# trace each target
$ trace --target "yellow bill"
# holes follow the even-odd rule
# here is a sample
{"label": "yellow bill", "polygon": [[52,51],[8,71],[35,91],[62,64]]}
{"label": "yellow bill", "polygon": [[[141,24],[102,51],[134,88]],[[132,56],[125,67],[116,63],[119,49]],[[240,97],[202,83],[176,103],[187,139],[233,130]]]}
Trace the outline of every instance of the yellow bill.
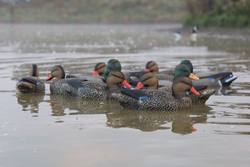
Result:
{"label": "yellow bill", "polygon": [[189,78],[192,80],[199,80],[199,77],[196,75],[192,73],[189,75]]}

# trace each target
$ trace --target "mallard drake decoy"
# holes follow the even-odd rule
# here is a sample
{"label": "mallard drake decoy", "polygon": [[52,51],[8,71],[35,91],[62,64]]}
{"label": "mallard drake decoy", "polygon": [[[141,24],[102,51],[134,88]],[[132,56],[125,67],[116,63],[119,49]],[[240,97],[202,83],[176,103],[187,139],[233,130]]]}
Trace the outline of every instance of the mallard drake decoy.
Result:
{"label": "mallard drake decoy", "polygon": [[[219,72],[221,73],[201,74],[197,74],[199,80],[195,81],[193,81],[193,85],[196,86],[205,86],[214,87],[214,88],[230,86],[233,81],[237,79],[237,76],[234,76],[232,72]],[[174,72],[172,71],[162,71],[164,72],[160,72],[160,74],[157,74],[157,78],[160,80],[172,80],[174,76]],[[193,65],[190,60],[182,60],[180,64],[183,64],[187,66],[191,73],[193,73]]]}
{"label": "mallard drake decoy", "polygon": [[[209,74],[202,74],[198,75],[200,80],[198,81],[194,81],[193,85],[205,85],[213,87],[228,86],[235,80],[238,78],[232,74],[234,73],[230,72],[219,72],[221,73]],[[180,64],[183,64],[187,66],[191,73],[193,73],[193,66],[190,60],[182,60]]]}
{"label": "mallard drake decoy", "polygon": [[32,64],[31,76],[25,77],[18,81],[16,85],[17,90],[22,93],[43,93],[45,90],[45,86],[43,82],[37,77],[39,77],[39,73],[38,68],[36,64]]}
{"label": "mallard drake decoy", "polygon": [[[192,101],[193,99],[190,93],[191,92],[202,99],[202,101],[207,100],[215,91],[211,91],[204,95],[202,91],[198,92],[193,86],[192,88],[192,83],[190,79],[188,79],[190,72],[185,65],[179,65],[175,70],[175,77],[172,88],[173,92],[171,93],[166,91],[156,90],[138,90],[122,89],[121,94],[114,93],[113,96],[123,107],[127,108],[131,108],[141,110],[149,110],[170,111],[174,111],[192,107],[193,102]],[[195,101],[199,98],[194,98]]]}
{"label": "mallard drake decoy", "polygon": [[121,72],[121,68],[122,69],[120,61],[116,59],[111,59],[107,62],[107,66],[106,64],[103,75],[104,79],[105,80],[106,80],[108,76],[111,71],[117,71]]}
{"label": "mallard drake decoy", "polygon": [[[184,65],[184,64],[180,64],[176,66],[175,70],[174,77],[172,85],[172,95],[176,98],[184,97],[188,94],[188,95],[191,99],[193,104],[204,104],[209,97],[216,92],[215,91],[213,88],[210,88],[206,85],[195,85],[192,83],[199,80],[199,79],[195,74],[191,73],[187,66]],[[189,90],[190,89],[189,93],[187,90]],[[189,94],[190,92],[193,94]]]}
{"label": "mallard drake decoy", "polygon": [[[128,88],[132,88],[131,84],[126,80],[125,76],[121,71],[122,68],[119,60],[115,59],[110,59],[107,64],[104,71],[103,77],[103,81],[107,84],[110,89],[111,85],[119,85],[119,90],[121,87]],[[108,80],[108,78],[114,78],[116,84],[109,84],[115,82],[111,79]],[[121,84],[117,84],[118,79],[123,82]]]}

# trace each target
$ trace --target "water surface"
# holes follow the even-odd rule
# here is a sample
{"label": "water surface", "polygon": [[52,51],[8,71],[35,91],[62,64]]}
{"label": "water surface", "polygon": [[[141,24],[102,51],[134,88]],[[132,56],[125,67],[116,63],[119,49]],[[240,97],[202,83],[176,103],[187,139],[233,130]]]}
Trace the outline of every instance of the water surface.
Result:
{"label": "water surface", "polygon": [[[191,41],[189,31],[181,28],[182,38],[177,41],[174,32],[180,29],[180,25],[24,25],[16,24],[10,25],[0,24],[0,163],[0,167],[55,166],[130,166],[219,166],[249,166],[250,160],[250,96],[250,30],[211,29],[207,30],[200,30],[197,41]],[[48,72],[53,65],[60,64],[71,74],[90,74],[96,62],[105,61],[111,58],[116,58],[120,60],[124,71],[142,70],[148,60],[158,61],[161,71],[173,69],[182,59],[189,59],[193,62],[196,72],[233,71],[238,78],[230,87],[219,91],[208,100],[205,106],[196,106],[192,110],[171,113],[163,112],[142,112],[124,109],[118,104],[111,102],[102,103],[88,102],[77,99],[50,95],[48,83],[45,95],[24,95],[16,93],[15,85],[18,79],[28,75],[32,63],[38,63],[42,79],[46,78]]]}

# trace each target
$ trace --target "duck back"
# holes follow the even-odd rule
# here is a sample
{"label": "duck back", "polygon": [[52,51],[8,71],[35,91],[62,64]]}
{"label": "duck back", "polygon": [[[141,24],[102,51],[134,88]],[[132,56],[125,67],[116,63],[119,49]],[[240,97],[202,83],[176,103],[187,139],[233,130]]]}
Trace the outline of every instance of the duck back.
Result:
{"label": "duck back", "polygon": [[192,102],[190,98],[186,98],[186,97],[179,99],[175,99],[172,95],[171,93],[165,91],[155,90],[130,90],[122,89],[121,94],[113,94],[114,98],[117,99],[120,104],[125,108],[130,108],[139,110],[160,111],[175,111],[187,108],[189,108],[192,106]]}
{"label": "duck back", "polygon": [[87,81],[83,81],[79,79],[72,78],[70,79],[62,79],[51,83],[50,88],[51,94],[56,94],[60,95],[80,97],[85,99],[89,99],[91,100],[93,99],[98,100],[102,100],[106,99],[107,95],[106,89],[106,85],[104,83],[100,82]]}

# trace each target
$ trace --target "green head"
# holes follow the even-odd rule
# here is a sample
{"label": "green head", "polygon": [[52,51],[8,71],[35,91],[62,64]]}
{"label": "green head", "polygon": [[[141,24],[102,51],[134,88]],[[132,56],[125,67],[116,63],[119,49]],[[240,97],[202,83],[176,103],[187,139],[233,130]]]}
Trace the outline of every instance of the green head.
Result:
{"label": "green head", "polygon": [[193,66],[190,60],[182,60],[180,64],[186,65],[190,72],[193,73]]}
{"label": "green head", "polygon": [[187,66],[183,64],[180,64],[176,66],[174,73],[174,79],[176,79],[180,77],[189,77],[190,73],[190,71]]}
{"label": "green head", "polygon": [[114,59],[110,59],[108,62],[106,67],[104,71],[104,79],[106,80],[108,76],[111,71],[117,71],[121,72],[121,65],[119,61],[120,60]]}

